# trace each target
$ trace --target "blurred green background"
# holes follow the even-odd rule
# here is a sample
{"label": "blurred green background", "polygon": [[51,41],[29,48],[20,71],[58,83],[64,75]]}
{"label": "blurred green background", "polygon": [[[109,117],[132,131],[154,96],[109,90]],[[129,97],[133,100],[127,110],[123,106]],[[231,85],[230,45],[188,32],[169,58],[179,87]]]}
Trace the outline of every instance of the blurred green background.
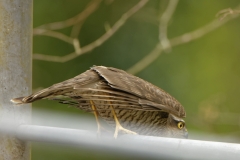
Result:
{"label": "blurred green background", "polygon": [[[169,93],[181,102],[187,113],[186,122],[190,138],[194,138],[195,134],[216,135],[223,137],[233,138],[236,142],[240,142],[240,62],[240,17],[227,23],[199,39],[172,48],[171,52],[162,54],[148,66],[135,75],[138,76],[160,87]],[[151,52],[158,42],[159,31],[158,30],[160,17],[166,8],[168,0],[150,0],[147,4],[129,19],[126,22],[115,34],[99,47],[70,61],[63,63],[33,60],[33,90],[37,90],[73,77],[83,72],[93,65],[101,65],[114,67],[126,70],[131,67],[145,56]],[[197,1],[189,0],[179,1],[175,12],[169,23],[168,30],[168,35],[169,39],[176,37],[188,32],[193,31],[209,23],[217,18],[215,16],[220,10],[228,8],[236,8],[239,4],[239,0],[205,0]],[[78,38],[82,47],[89,44],[98,38],[106,32],[106,26],[112,26],[122,15],[140,0],[102,0],[98,9],[85,20],[81,28]],[[56,1],[42,0],[34,0],[34,8],[33,17],[34,21],[33,28],[47,23],[66,20],[76,15],[85,9],[90,0],[60,0]],[[49,159],[97,159],[102,158],[106,159],[108,155],[99,153],[88,156],[90,152],[62,146],[56,150],[49,144],[33,143],[32,159],[35,160],[48,158]],[[46,36],[34,36],[33,41],[33,53],[63,56],[75,51],[73,46],[58,39]],[[59,112],[67,112],[81,115],[85,113],[74,108],[70,108],[57,103],[43,100],[33,104],[33,117],[36,108],[42,108]],[[56,30],[69,36],[71,32],[72,27]],[[87,114],[93,118],[92,114]]]}

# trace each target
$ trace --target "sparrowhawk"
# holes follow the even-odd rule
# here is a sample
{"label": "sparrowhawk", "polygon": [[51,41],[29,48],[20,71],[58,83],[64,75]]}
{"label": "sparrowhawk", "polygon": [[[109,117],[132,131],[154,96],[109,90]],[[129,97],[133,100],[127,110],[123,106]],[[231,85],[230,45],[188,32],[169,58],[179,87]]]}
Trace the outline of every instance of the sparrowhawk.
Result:
{"label": "sparrowhawk", "polygon": [[114,137],[117,138],[119,131],[125,133],[145,135],[154,136],[173,137],[186,138],[188,134],[183,118],[187,115],[182,105],[174,98],[163,90],[144,80],[128,73],[122,70],[110,67],[98,66],[93,66],[91,69],[71,79],[53,85],[48,88],[38,91],[38,92],[26,97],[13,98],[11,101],[16,104],[31,103],[37,100],[44,99],[51,99],[56,100],[62,103],[71,105],[83,110],[92,112],[95,115],[99,132],[101,128],[101,125],[98,118],[100,117],[106,121],[115,130]]}

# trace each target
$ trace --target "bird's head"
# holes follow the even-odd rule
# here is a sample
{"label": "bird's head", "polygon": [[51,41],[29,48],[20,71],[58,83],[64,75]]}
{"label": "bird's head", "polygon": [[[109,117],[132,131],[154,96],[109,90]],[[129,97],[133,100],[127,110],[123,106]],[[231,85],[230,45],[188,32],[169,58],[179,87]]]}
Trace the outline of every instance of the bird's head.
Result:
{"label": "bird's head", "polygon": [[167,122],[167,125],[169,129],[169,137],[184,138],[188,138],[188,132],[186,128],[185,121],[181,118],[175,116],[171,114],[169,114]]}

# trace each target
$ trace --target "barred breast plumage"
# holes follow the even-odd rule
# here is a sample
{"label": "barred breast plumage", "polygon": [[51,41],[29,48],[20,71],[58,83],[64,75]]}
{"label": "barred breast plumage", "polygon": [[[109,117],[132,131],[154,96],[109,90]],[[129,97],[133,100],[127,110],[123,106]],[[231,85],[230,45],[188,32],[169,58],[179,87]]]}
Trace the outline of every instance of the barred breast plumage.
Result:
{"label": "barred breast plumage", "polygon": [[98,117],[102,118],[111,126],[116,128],[114,136],[116,138],[120,129],[126,133],[155,136],[178,137],[187,137],[187,132],[184,121],[182,118],[186,116],[184,109],[178,101],[170,95],[161,89],[135,76],[129,74],[124,71],[111,67],[95,66],[89,70],[73,78],[49,87],[29,96],[12,99],[15,104],[30,103],[43,98],[58,100],[61,103],[69,104],[75,106],[80,109],[93,112],[97,120],[98,126],[100,129],[100,124],[98,121]]}

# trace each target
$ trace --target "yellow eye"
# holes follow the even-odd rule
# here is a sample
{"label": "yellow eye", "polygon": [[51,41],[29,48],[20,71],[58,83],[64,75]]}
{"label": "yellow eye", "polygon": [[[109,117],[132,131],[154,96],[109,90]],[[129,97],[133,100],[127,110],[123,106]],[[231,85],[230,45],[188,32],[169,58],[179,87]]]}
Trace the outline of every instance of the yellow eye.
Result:
{"label": "yellow eye", "polygon": [[178,126],[179,129],[182,129],[184,127],[184,123],[182,122],[178,122],[177,126]]}

